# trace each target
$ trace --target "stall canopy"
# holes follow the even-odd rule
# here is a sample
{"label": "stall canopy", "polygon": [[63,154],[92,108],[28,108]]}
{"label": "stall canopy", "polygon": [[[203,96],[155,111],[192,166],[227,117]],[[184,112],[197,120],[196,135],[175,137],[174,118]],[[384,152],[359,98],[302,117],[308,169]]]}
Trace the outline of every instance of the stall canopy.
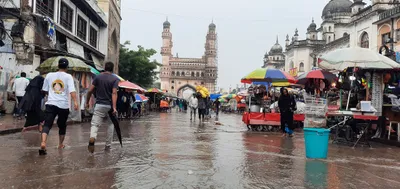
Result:
{"label": "stall canopy", "polygon": [[58,71],[58,62],[61,58],[65,58],[69,61],[69,65],[68,70],[78,72],[91,72],[91,68],[86,63],[79,59],[65,56],[57,56],[49,58],[42,63],[36,70],[42,73],[46,73]]}
{"label": "stall canopy", "polygon": [[326,54],[321,57],[318,61],[319,67],[330,70],[339,70],[341,71],[349,67],[356,67],[364,69],[387,69],[400,68],[400,64],[394,61],[389,58],[378,53],[372,50],[364,48],[354,47],[356,48],[345,48],[336,50]]}
{"label": "stall canopy", "polygon": [[147,92],[152,93],[163,93],[163,91],[157,88],[151,88],[147,90]]}
{"label": "stall canopy", "polygon": [[241,82],[244,83],[261,82],[289,82],[293,83],[296,81],[294,77],[283,71],[277,69],[267,68],[260,68],[253,71],[247,75],[243,78],[242,78]]}
{"label": "stall canopy", "polygon": [[127,81],[122,81],[119,83],[119,87],[129,89],[135,90],[143,92],[145,92],[147,91],[138,85],[134,83]]}

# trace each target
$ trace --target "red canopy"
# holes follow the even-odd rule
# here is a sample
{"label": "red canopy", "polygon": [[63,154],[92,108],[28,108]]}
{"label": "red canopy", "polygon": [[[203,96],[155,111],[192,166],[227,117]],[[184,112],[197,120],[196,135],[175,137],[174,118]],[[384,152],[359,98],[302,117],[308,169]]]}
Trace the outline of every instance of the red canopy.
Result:
{"label": "red canopy", "polygon": [[129,89],[137,90],[142,92],[146,92],[147,91],[138,85],[134,83],[127,81],[122,81],[120,82],[119,83],[119,87]]}

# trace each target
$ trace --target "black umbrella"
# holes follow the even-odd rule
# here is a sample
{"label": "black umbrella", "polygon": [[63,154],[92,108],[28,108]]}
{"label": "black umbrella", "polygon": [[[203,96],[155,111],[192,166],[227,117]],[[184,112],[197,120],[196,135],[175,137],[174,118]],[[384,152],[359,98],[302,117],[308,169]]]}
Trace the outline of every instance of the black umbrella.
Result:
{"label": "black umbrella", "polygon": [[113,109],[111,109],[108,113],[116,131],[119,141],[121,145],[122,148],[122,140],[121,131],[120,129],[118,120],[116,116],[113,112]]}

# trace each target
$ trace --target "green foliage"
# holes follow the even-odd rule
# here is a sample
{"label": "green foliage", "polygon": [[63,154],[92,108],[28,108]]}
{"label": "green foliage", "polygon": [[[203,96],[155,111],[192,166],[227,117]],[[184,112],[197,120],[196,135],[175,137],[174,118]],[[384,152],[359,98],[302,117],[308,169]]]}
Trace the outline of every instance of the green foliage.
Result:
{"label": "green foliage", "polygon": [[131,43],[128,41],[121,45],[120,51],[119,70],[119,75],[123,78],[139,85],[146,88],[152,86],[155,80],[157,80],[157,76],[158,72],[155,70],[161,65],[155,60],[150,60],[151,57],[157,53],[154,49],[146,49],[142,46],[138,46],[138,50],[131,50],[126,46]]}

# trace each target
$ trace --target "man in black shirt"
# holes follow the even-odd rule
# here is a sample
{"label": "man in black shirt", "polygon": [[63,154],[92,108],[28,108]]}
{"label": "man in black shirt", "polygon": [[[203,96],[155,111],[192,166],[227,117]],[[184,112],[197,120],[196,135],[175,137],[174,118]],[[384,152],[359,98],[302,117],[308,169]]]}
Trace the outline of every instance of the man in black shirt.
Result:
{"label": "man in black shirt", "polygon": [[95,77],[92,84],[89,89],[87,96],[86,106],[88,109],[90,99],[93,93],[95,94],[96,98],[96,102],[94,110],[94,114],[92,118],[91,125],[90,139],[89,142],[88,151],[92,153],[94,152],[94,145],[97,138],[98,127],[105,122],[108,127],[107,131],[106,144],[106,149],[110,149],[112,141],[114,129],[113,124],[110,119],[108,112],[112,109],[114,114],[118,113],[116,105],[117,101],[117,92],[119,81],[119,79],[114,75],[112,73],[114,69],[114,64],[108,61],[105,65],[105,72]]}

